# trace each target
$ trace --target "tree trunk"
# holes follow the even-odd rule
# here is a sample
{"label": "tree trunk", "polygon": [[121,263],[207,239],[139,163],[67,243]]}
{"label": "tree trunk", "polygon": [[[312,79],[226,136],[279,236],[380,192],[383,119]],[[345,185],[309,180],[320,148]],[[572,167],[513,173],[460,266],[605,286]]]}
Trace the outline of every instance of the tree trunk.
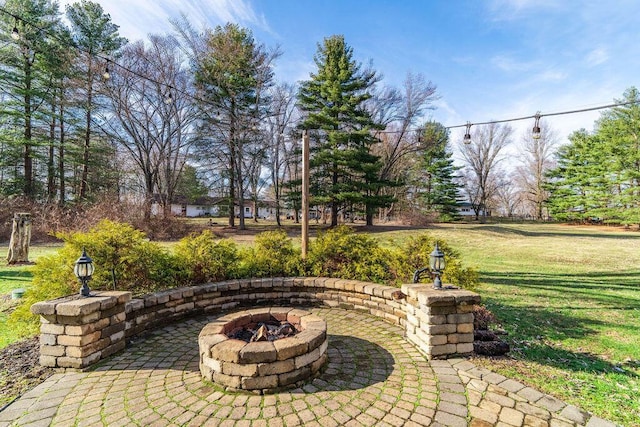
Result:
{"label": "tree trunk", "polygon": [[370,212],[368,208],[367,210],[366,215],[366,225],[369,226],[373,226],[373,212]]}
{"label": "tree trunk", "polygon": [[54,164],[55,148],[54,146],[55,136],[56,121],[55,114],[56,107],[54,103],[52,106],[52,117],[50,125],[49,136],[49,142],[47,164],[47,201],[50,202],[55,199],[56,191],[55,187],[55,183],[56,173]]}
{"label": "tree trunk", "polygon": [[257,197],[254,197],[253,200],[253,210],[254,208],[253,216],[254,222],[258,223],[258,217],[259,219],[258,212],[258,201]]}
{"label": "tree trunk", "polygon": [[[330,223],[331,227],[336,227],[338,224],[338,206],[337,201],[335,198],[335,194],[332,194],[331,208],[331,212]],[[334,164],[333,168],[332,181],[332,185],[333,189],[337,188],[338,178],[337,165]]]}
{"label": "tree trunk", "polygon": [[62,205],[65,203],[66,194],[65,193],[65,179],[64,156],[65,131],[64,114],[64,108],[61,102],[60,109],[60,135],[58,159],[59,190],[59,204]]}
{"label": "tree trunk", "polygon": [[239,195],[238,199],[238,203],[240,207],[239,222],[238,228],[241,230],[245,230],[246,229],[245,220],[244,210],[245,200],[242,192],[240,192]]}
{"label": "tree trunk", "polygon": [[32,128],[31,83],[32,79],[31,72],[31,64],[27,59],[25,62],[25,83],[24,106],[25,127],[24,128],[24,155],[23,159],[24,167],[24,195],[30,198],[34,197],[33,176],[33,163],[31,147],[32,141]]}
{"label": "tree trunk", "polygon": [[89,156],[91,132],[91,117],[92,99],[93,95],[92,90],[92,83],[91,62],[89,65],[89,84],[87,98],[86,125],[83,150],[82,170],[79,197],[80,199],[84,199],[87,197],[88,185],[89,161]]}
{"label": "tree trunk", "polygon": [[[230,154],[229,177],[229,212],[228,223],[229,227],[235,227],[235,185],[236,187],[235,178],[235,160],[236,162],[234,140],[235,136],[235,128],[232,122],[230,129],[230,137],[229,135],[230,142],[229,146]],[[243,208],[241,206],[240,210]]]}
{"label": "tree trunk", "polygon": [[25,263],[29,262],[28,257],[29,248],[31,233],[31,217],[30,213],[17,213],[14,214],[12,230],[7,258],[8,264]]}

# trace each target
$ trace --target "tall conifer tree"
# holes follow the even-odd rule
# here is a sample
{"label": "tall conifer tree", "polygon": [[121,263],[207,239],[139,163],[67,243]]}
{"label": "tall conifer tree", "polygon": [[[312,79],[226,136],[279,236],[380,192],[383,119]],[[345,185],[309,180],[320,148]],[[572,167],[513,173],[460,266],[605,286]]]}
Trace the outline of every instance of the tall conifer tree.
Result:
{"label": "tall conifer tree", "polygon": [[244,218],[244,191],[246,187],[246,179],[243,160],[249,156],[248,149],[250,142],[256,138],[257,124],[267,114],[269,99],[266,92],[273,82],[272,62],[280,55],[278,50],[268,50],[262,45],[257,43],[250,31],[235,24],[228,24],[223,27],[219,26],[213,31],[205,34],[203,50],[195,60],[195,78],[200,97],[207,102],[201,106],[202,116],[203,148],[210,156],[213,152],[223,166],[222,174],[228,183],[229,217],[229,226],[235,226],[234,209],[236,201],[240,208],[239,223],[241,229],[245,229]]}
{"label": "tall conifer tree", "polygon": [[66,7],[67,16],[71,24],[72,36],[76,45],[80,47],[82,53],[77,64],[86,80],[78,87],[80,102],[80,108],[84,113],[83,145],[82,150],[82,170],[78,198],[83,199],[87,197],[90,162],[90,149],[93,136],[92,127],[93,116],[99,105],[96,99],[99,95],[98,85],[101,81],[108,64],[96,58],[97,55],[110,56],[126,44],[127,40],[119,35],[118,26],[112,23],[110,15],[104,12],[100,4],[86,0],[82,0]]}
{"label": "tall conifer tree", "polygon": [[455,180],[457,171],[461,168],[454,166],[451,152],[447,147],[449,140],[449,132],[442,124],[435,122],[427,122],[422,133],[421,142],[423,148],[421,152],[422,156],[416,176],[423,201],[427,210],[438,213],[442,219],[452,219],[458,216],[457,205],[459,196],[459,187]]}
{"label": "tall conifer tree", "polygon": [[[14,159],[22,168],[21,174],[16,167],[15,177],[9,185],[16,194],[21,191],[24,196],[35,198],[38,188],[36,174],[38,151],[45,139],[41,135],[45,134],[43,119],[47,113],[45,109],[51,88],[47,57],[50,42],[45,35],[54,34],[59,25],[59,12],[57,3],[47,0],[7,0],[3,8],[25,20],[13,19],[9,14],[3,14],[0,18],[0,26],[5,30],[0,38],[5,42],[0,49],[2,53],[0,60],[0,84],[9,95],[2,104],[0,111],[8,123],[2,139],[11,142],[13,154],[21,153],[21,160]],[[9,36],[14,28],[18,30],[19,40],[12,40]]]}
{"label": "tall conifer tree", "polygon": [[375,209],[390,202],[387,196],[376,196],[378,188],[385,184],[378,179],[381,163],[379,157],[371,153],[371,146],[376,142],[370,131],[383,128],[374,121],[364,105],[371,96],[371,90],[378,78],[374,70],[364,69],[353,58],[353,49],[346,44],[343,36],[335,35],[325,39],[319,46],[314,59],[317,69],[309,80],[302,82],[298,96],[301,109],[306,115],[301,127],[311,130],[312,156],[310,164],[312,175],[312,194],[316,204],[327,204],[331,210],[331,226],[337,225],[339,212],[357,204],[364,206],[367,224],[371,224]]}

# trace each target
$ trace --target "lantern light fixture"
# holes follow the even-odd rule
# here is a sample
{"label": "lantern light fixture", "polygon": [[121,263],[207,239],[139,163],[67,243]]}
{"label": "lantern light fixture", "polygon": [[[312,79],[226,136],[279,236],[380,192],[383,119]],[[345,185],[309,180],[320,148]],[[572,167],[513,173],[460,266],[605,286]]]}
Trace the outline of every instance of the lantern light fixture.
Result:
{"label": "lantern light fixture", "polygon": [[442,289],[442,282],[440,277],[445,267],[445,257],[444,253],[440,249],[437,241],[435,247],[433,251],[430,255],[430,268],[435,276],[433,284],[433,289]]}
{"label": "lantern light fixture", "polygon": [[90,296],[90,290],[88,286],[88,282],[91,278],[93,274],[94,270],[94,266],[91,258],[87,254],[84,247],[81,257],[75,262],[74,273],[82,285],[80,291],[80,295],[84,297]]}

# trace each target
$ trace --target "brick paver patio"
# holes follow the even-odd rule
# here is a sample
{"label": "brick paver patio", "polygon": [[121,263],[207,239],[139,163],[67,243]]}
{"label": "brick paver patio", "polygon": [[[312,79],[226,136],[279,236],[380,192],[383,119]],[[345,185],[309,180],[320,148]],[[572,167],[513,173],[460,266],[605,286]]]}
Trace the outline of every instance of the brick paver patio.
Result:
{"label": "brick paver patio", "polygon": [[403,330],[365,313],[336,309],[317,308],[309,310],[327,320],[329,337],[329,362],[324,372],[301,388],[262,396],[228,392],[202,381],[198,365],[198,332],[215,317],[191,319],[157,330],[133,343],[123,352],[107,360],[91,371],[59,373],[25,395],[0,413],[0,426],[261,426],[455,426],[613,426],[615,425],[510,379],[477,367],[468,361],[459,359],[429,361],[411,344],[402,338]]}

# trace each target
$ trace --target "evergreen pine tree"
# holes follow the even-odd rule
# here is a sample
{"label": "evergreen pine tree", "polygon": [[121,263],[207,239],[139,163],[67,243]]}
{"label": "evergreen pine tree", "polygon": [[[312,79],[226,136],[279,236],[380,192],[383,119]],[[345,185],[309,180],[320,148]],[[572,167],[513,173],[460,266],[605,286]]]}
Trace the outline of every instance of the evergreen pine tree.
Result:
{"label": "evergreen pine tree", "polygon": [[554,217],[559,220],[584,221],[591,217],[599,217],[606,216],[605,208],[609,203],[611,195],[607,172],[610,156],[603,155],[601,143],[595,135],[590,134],[583,129],[568,136],[571,144],[561,147],[558,153],[558,166],[548,172],[549,182],[547,189],[551,191],[548,203],[549,210]]}
{"label": "evergreen pine tree", "polygon": [[[49,0],[7,0],[4,5],[4,9],[25,19],[16,21],[8,14],[0,14],[0,26],[3,30],[0,39],[3,43],[0,49],[0,83],[7,94],[0,101],[0,111],[3,118],[2,140],[8,142],[12,163],[21,164],[21,172],[17,166],[9,183],[2,183],[13,193],[21,192],[26,197],[34,198],[39,194],[38,167],[36,159],[43,154],[40,148],[47,145],[46,137],[48,130],[46,105],[52,88],[47,58],[50,43],[45,34],[54,34],[60,25],[58,4]],[[17,29],[19,37],[16,41],[10,38],[13,28]]]}
{"label": "evergreen pine tree", "polygon": [[318,71],[310,75],[312,79],[302,82],[298,96],[301,110],[307,115],[301,128],[311,129],[312,157],[310,164],[312,177],[312,194],[316,204],[327,204],[331,209],[331,226],[337,225],[339,211],[358,204],[365,206],[367,224],[371,225],[375,209],[391,202],[387,196],[377,196],[378,190],[384,183],[378,178],[381,165],[379,157],[371,153],[371,147],[376,141],[370,130],[382,128],[372,118],[364,104],[371,96],[370,91],[377,78],[373,70],[362,70],[360,65],[353,58],[353,49],[346,44],[343,36],[334,35],[325,39],[319,46],[314,59]]}
{"label": "evergreen pine tree", "polygon": [[607,175],[613,200],[607,207],[607,212],[609,219],[626,225],[633,224],[640,224],[640,135],[638,131],[640,127],[640,93],[636,87],[630,87],[624,94],[624,98],[618,101],[626,105],[603,112],[597,126],[597,135],[604,151],[611,157],[608,164]]}
{"label": "evergreen pine tree", "polygon": [[453,164],[452,152],[448,148],[449,132],[442,124],[435,122],[427,122],[422,133],[421,140],[424,148],[421,152],[421,160],[418,164],[417,179],[416,185],[427,210],[438,213],[441,220],[450,220],[458,217],[457,205],[459,198],[459,185],[455,182],[457,170],[461,169]]}

